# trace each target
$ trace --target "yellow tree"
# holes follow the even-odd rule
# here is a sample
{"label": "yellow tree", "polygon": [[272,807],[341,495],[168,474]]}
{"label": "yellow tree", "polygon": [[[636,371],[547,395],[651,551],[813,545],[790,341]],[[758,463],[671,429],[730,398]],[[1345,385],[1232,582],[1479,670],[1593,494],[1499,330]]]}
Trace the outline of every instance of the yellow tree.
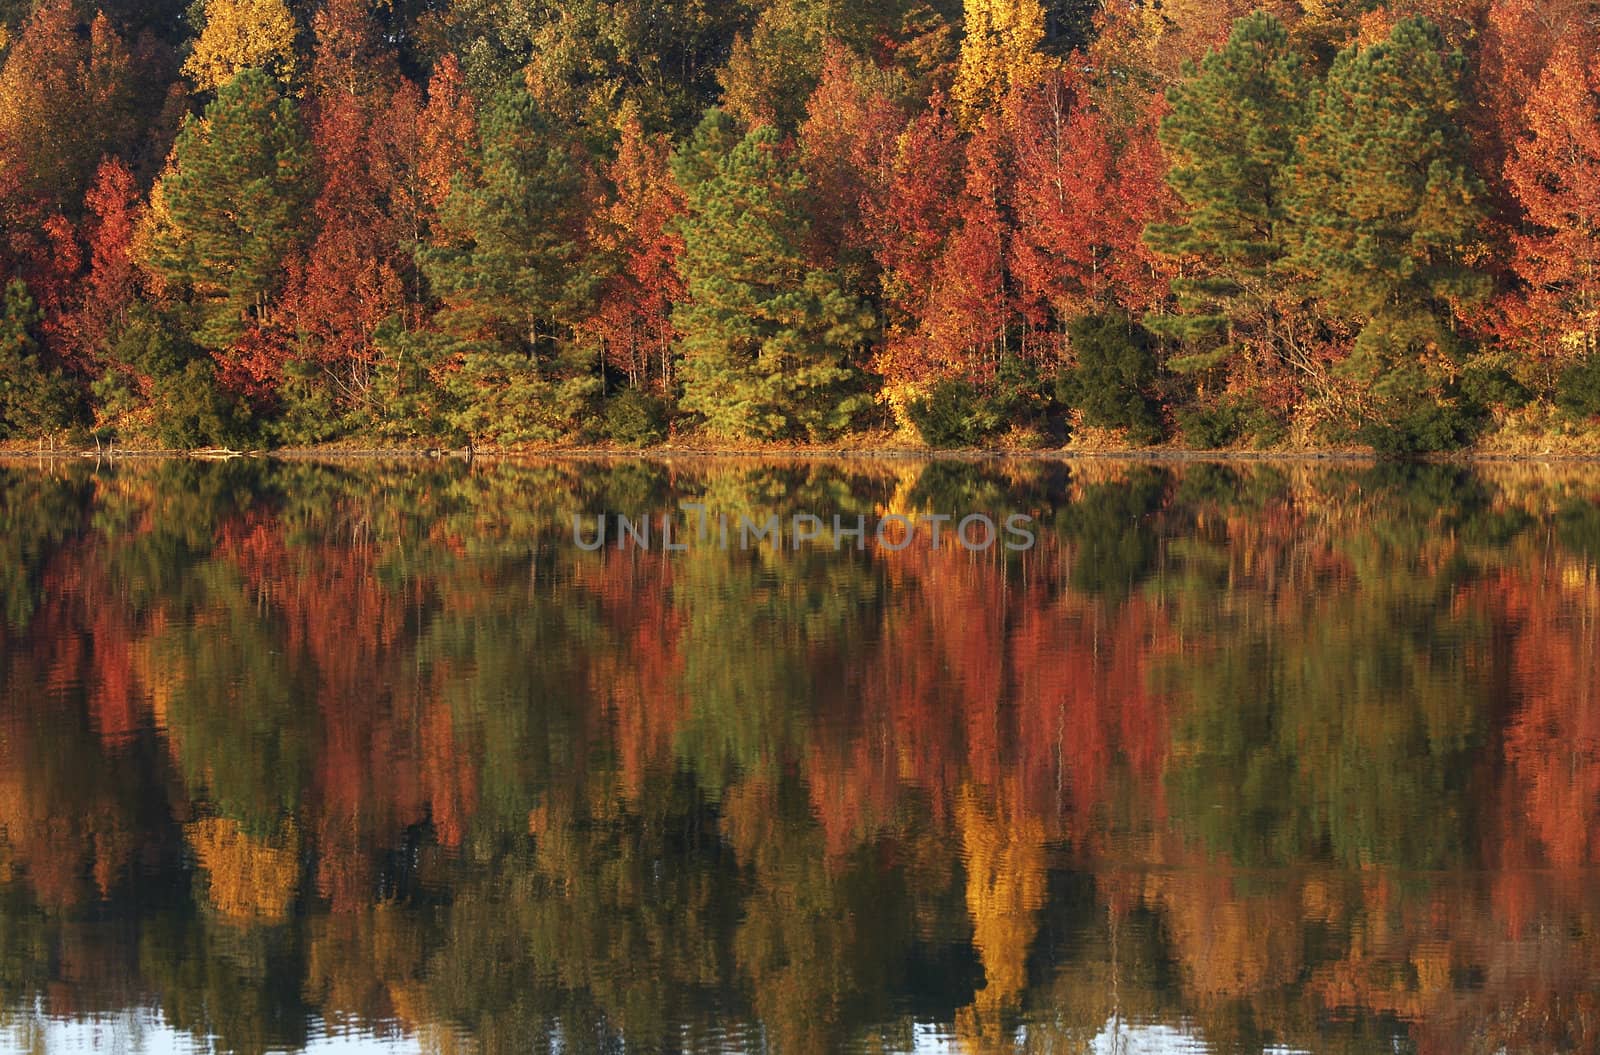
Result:
{"label": "yellow tree", "polygon": [[978,124],[984,114],[994,111],[1013,86],[1031,84],[1048,69],[1049,61],[1040,49],[1045,36],[1045,15],[1039,0],[964,0],[964,34],[956,79],[951,95],[963,125],[969,128]]}
{"label": "yellow tree", "polygon": [[195,82],[198,91],[214,91],[244,68],[259,68],[280,79],[287,79],[294,69],[296,24],[284,0],[206,0],[204,27],[182,71]]}

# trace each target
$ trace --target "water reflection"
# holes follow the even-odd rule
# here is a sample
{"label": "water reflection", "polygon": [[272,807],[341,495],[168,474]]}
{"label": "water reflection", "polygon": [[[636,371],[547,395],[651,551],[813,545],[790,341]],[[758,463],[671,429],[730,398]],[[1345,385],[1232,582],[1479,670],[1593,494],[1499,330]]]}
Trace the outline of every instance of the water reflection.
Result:
{"label": "water reflection", "polygon": [[[1359,467],[685,460],[361,467],[250,462],[0,467],[0,1007],[0,1037],[24,1049],[73,1049],[110,1036],[236,1050],[1266,1051],[1566,1052],[1600,1047],[1600,576],[1600,473],[1543,468]],[[571,515],[675,511],[683,500],[749,518],[966,511],[1033,516],[1040,544],[1024,553],[916,545],[899,554],[827,546],[583,551],[572,542]]]}

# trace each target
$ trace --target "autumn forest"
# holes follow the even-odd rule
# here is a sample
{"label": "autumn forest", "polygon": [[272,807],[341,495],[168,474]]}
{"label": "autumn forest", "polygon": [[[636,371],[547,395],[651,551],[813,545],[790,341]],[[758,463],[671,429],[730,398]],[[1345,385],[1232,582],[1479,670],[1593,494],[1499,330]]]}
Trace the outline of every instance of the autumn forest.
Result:
{"label": "autumn forest", "polygon": [[5,0],[0,6],[0,437],[14,445],[164,448],[360,445],[500,449],[557,444],[828,444],[1004,447],[1370,448],[1379,452],[1592,450],[1600,408],[1600,16],[1581,0],[1317,0],[1140,3],[1079,0],[203,0]]}

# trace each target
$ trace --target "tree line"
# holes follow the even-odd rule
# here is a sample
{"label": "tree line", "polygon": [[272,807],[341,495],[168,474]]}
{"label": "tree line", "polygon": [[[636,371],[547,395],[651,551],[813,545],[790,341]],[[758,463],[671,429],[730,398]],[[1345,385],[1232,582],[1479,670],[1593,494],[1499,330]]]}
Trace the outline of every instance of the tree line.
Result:
{"label": "tree line", "polygon": [[0,439],[180,446],[365,442],[493,446],[598,441],[640,446],[685,436],[715,443],[920,440],[934,446],[1180,443],[1190,447],[1367,445],[1390,452],[1583,443],[1600,408],[1600,203],[1600,21],[1575,0],[1439,0],[1100,5],[1077,0],[584,0],[520,3],[503,0],[206,0],[196,3],[0,3]]}

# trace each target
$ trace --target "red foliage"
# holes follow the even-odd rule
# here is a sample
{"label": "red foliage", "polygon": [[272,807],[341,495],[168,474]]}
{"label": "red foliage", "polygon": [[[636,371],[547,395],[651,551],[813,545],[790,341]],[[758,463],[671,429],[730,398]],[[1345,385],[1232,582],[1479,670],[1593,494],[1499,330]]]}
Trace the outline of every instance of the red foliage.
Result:
{"label": "red foliage", "polygon": [[[476,139],[476,104],[466,87],[463,73],[455,57],[447,55],[436,64],[428,85],[426,106],[422,108],[417,118],[418,138],[417,173],[421,188],[421,197],[429,216],[435,218],[449,194],[454,177],[465,169],[469,150]],[[442,241],[443,232],[433,230],[434,242]]]}
{"label": "red foliage", "polygon": [[934,269],[934,280],[922,317],[923,360],[936,374],[982,381],[993,375],[1007,349],[1007,332],[1013,316],[1013,297],[1006,265],[1013,231],[1003,209],[1009,176],[1009,150],[998,121],[988,119],[966,143],[965,185],[958,204],[958,223]]}
{"label": "red foliage", "polygon": [[862,203],[872,195],[872,185],[894,156],[897,138],[905,124],[905,117],[885,93],[868,83],[872,70],[836,44],[825,54],[819,83],[808,102],[807,117],[799,131],[800,157],[809,182],[809,209],[816,262],[829,268],[848,258],[871,256]]}
{"label": "red foliage", "polygon": [[936,96],[927,109],[912,118],[900,135],[893,151],[883,159],[880,171],[862,202],[867,241],[882,272],[882,290],[891,312],[889,360],[896,358],[893,338],[914,328],[933,283],[933,270],[954,223],[962,181],[962,144],[956,125],[942,98]]}
{"label": "red foliage", "polygon": [[343,406],[365,401],[376,359],[373,335],[384,321],[407,313],[407,283],[416,223],[405,192],[413,159],[409,135],[395,137],[391,129],[415,129],[419,119],[417,93],[405,90],[391,58],[385,62],[363,0],[335,0],[317,16],[318,47],[311,80],[320,93],[315,97],[312,142],[320,163],[323,184],[313,206],[319,230],[304,258],[291,261],[280,321],[293,336],[296,355],[316,365]]}
{"label": "red foliage", "polygon": [[1034,327],[1047,327],[1085,313],[1108,296],[1112,253],[1107,225],[1113,169],[1112,147],[1105,122],[1086,102],[1075,76],[1062,71],[1019,93],[1011,99],[1013,147],[1018,162],[1014,199],[1018,225],[1012,260],[1022,306]]}
{"label": "red foliage", "polygon": [[673,303],[682,297],[684,287],[675,265],[684,244],[673,223],[685,210],[685,201],[667,166],[671,148],[666,136],[648,136],[635,114],[624,121],[618,155],[605,172],[606,191],[591,220],[590,238],[609,264],[589,328],[603,346],[609,364],[629,377],[631,385],[667,389],[671,386],[672,345],[676,337],[670,319]]}
{"label": "red foliage", "polygon": [[1569,353],[1594,351],[1600,334],[1600,64],[1592,49],[1566,45],[1553,56],[1527,101],[1524,112],[1525,130],[1506,165],[1507,180],[1530,225],[1530,232],[1515,238],[1514,268],[1527,287],[1524,295],[1511,313],[1516,323],[1542,336],[1547,354],[1566,344]]}
{"label": "red foliage", "polygon": [[1032,326],[1061,333],[1070,319],[1116,303],[1135,311],[1148,307],[1159,286],[1152,256],[1142,243],[1142,232],[1155,215],[1165,194],[1165,162],[1154,134],[1159,118],[1148,118],[1129,130],[1120,129],[1094,107],[1074,73],[1060,72],[1010,99],[1011,125],[1017,172],[1014,194],[1017,227],[1011,262],[1022,306]]}
{"label": "red foliage", "polygon": [[89,215],[84,224],[88,253],[88,270],[81,283],[79,307],[66,325],[70,345],[81,362],[105,361],[109,351],[107,345],[138,292],[138,270],[132,255],[132,245],[141,210],[139,189],[131,172],[120,159],[109,158],[102,162],[84,201]]}

